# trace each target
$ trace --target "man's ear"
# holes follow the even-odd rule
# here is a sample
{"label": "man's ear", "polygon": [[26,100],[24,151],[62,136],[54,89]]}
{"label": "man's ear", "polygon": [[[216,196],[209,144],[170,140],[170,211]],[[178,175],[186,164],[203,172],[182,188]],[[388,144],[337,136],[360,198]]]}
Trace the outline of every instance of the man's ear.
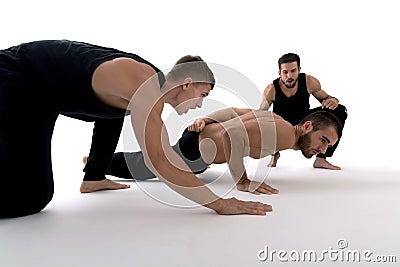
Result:
{"label": "man's ear", "polygon": [[303,134],[307,134],[308,132],[312,131],[313,127],[313,125],[311,121],[306,121],[306,123],[305,121],[301,127],[301,129]]}
{"label": "man's ear", "polygon": [[183,83],[182,86],[183,86],[183,90],[185,90],[189,88],[190,88],[191,84],[192,86],[192,82],[193,82],[191,77],[188,77],[184,79],[182,83]]}
{"label": "man's ear", "polygon": [[301,72],[301,67],[298,67],[299,72]]}

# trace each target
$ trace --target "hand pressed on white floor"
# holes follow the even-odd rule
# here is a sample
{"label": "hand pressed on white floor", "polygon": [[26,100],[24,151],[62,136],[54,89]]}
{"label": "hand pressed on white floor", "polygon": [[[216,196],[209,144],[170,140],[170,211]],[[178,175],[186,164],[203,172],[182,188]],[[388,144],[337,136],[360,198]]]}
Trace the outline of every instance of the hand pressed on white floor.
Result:
{"label": "hand pressed on white floor", "polygon": [[239,200],[233,197],[228,199],[219,199],[212,203],[212,207],[209,207],[213,209],[220,215],[238,215],[242,214],[257,215],[266,215],[266,213],[272,211],[272,206],[264,203],[251,201],[245,201]]}
{"label": "hand pressed on white floor", "polygon": [[253,182],[259,184],[256,189],[251,188],[251,185],[252,181],[248,180],[250,179],[246,179],[242,181],[240,181],[237,185],[237,189],[240,191],[249,192],[258,195],[263,194],[267,194],[269,195],[274,194],[278,194],[279,192],[280,191],[276,189],[265,183],[255,182]]}

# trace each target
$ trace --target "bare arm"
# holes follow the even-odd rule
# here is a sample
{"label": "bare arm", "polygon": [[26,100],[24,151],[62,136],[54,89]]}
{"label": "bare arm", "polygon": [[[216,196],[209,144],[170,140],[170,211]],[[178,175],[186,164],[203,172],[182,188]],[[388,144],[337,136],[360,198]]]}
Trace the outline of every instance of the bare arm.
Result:
{"label": "bare arm", "polygon": [[133,98],[130,103],[129,107],[131,111],[131,121],[135,134],[144,156],[147,167],[170,187],[178,193],[191,200],[215,211],[219,214],[244,214],[265,215],[267,211],[272,211],[271,206],[263,203],[237,200],[236,198],[223,199],[214,194],[210,189],[193,174],[181,158],[170,147],[168,134],[161,118],[162,109],[164,104],[160,97],[160,92],[155,81],[149,81],[147,85],[136,91]]}
{"label": "bare arm", "polygon": [[209,207],[217,211],[219,208],[211,204],[220,198],[216,195],[199,180],[190,170],[183,161],[172,149],[169,144],[169,138],[159,112],[159,107],[156,106],[150,113],[145,121],[142,116],[136,116],[133,114],[140,114],[137,109],[133,108],[131,118],[133,128],[137,139],[145,157],[145,161],[150,170],[154,173],[175,191],[197,203],[205,206],[209,205]]}
{"label": "bare arm", "polygon": [[237,189],[241,191],[250,192],[254,194],[276,194],[280,192],[276,189],[263,182],[256,182],[252,183],[248,178],[247,173],[245,167],[243,163],[243,158],[249,154],[249,137],[245,129],[238,126],[236,127],[228,127],[225,131],[222,138],[223,147],[225,155],[232,178],[235,182]]}
{"label": "bare arm", "polygon": [[191,200],[215,211],[219,214],[226,215],[241,214],[264,215],[269,211],[273,211],[270,205],[258,202],[236,200],[236,198],[223,199],[218,197],[199,180],[194,174],[190,172],[181,158],[170,148],[168,135],[158,112],[153,112],[149,117],[145,123],[145,132],[143,133],[140,126],[142,122],[141,116],[131,116],[132,124],[139,143],[144,152],[146,164],[151,170],[169,186],[174,190],[180,194]]}
{"label": "bare arm", "polygon": [[236,108],[232,107],[230,108],[222,109],[209,114],[206,116],[202,118],[196,119],[189,127],[188,125],[188,130],[191,131],[201,132],[203,130],[204,126],[208,124],[217,122],[219,123],[224,122],[229,120],[247,113],[251,111],[251,109],[247,108]]}
{"label": "bare arm", "polygon": [[236,185],[241,178],[247,179],[247,174],[243,162],[243,157],[249,154],[248,150],[246,154],[246,148],[249,149],[249,144],[248,136],[243,128],[239,126],[237,127],[230,127],[226,128],[222,137],[223,148],[225,156],[232,178],[235,182]]}
{"label": "bare arm", "polygon": [[260,108],[258,109],[264,110],[268,110],[275,99],[275,88],[273,84],[274,83],[270,83],[265,89],[263,93],[263,99],[260,105]]}
{"label": "bare arm", "polygon": [[321,87],[319,80],[314,77],[310,75],[307,75],[306,80],[308,92],[313,95],[321,104],[323,108],[334,109],[338,106],[339,100],[336,98],[327,94]]}
{"label": "bare arm", "polygon": [[224,122],[233,118],[235,118],[251,111],[251,109],[247,108],[236,108],[233,107],[224,109],[211,113],[204,118],[207,124],[215,122]]}
{"label": "bare arm", "polygon": [[151,67],[145,64],[126,58],[119,58],[119,59],[108,61],[99,66],[96,70],[94,74],[92,83],[96,93],[105,103],[118,107],[128,108],[131,113],[131,122],[137,140],[145,157],[145,162],[148,168],[168,185],[179,193],[195,202],[210,208],[220,213],[223,206],[221,199],[208,189],[190,170],[183,161],[170,147],[168,135],[165,129],[161,116],[163,105],[162,97],[157,75]]}

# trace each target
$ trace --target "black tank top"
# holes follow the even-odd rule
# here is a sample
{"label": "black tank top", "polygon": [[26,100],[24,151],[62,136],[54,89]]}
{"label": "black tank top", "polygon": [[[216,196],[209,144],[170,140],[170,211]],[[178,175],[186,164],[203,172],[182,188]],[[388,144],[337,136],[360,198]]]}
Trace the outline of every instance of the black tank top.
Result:
{"label": "black tank top", "polygon": [[112,48],[104,47],[87,43],[67,40],[42,40],[21,44],[17,47],[18,55],[27,74],[38,88],[46,88],[47,97],[56,102],[61,114],[71,117],[87,121],[92,121],[98,118],[116,118],[126,115],[126,110],[111,107],[105,104],[96,97],[91,84],[92,76],[96,68],[103,62],[119,57],[126,57],[131,58],[139,62],[147,64],[153,68],[158,74],[161,87],[165,81],[164,76],[160,70],[152,64],[137,55],[117,50]]}
{"label": "black tank top", "polygon": [[61,40],[42,40],[22,44],[0,51],[0,70],[6,68],[6,73],[11,72],[19,78],[11,80],[18,85],[10,88],[17,88],[20,95],[33,97],[38,110],[43,110],[51,115],[58,113],[70,117],[86,121],[95,121],[94,125],[89,160],[84,169],[85,175],[85,180],[97,180],[104,179],[106,169],[117,146],[124,119],[128,114],[125,109],[114,108],[105,104],[97,98],[91,84],[92,77],[95,70],[101,63],[119,57],[127,57],[149,65],[157,72],[161,87],[165,83],[165,78],[162,72],[157,68],[137,55],[109,48],[77,41]]}
{"label": "black tank top", "polygon": [[304,73],[300,73],[298,79],[298,88],[296,93],[293,97],[288,97],[285,95],[280,87],[279,82],[280,78],[275,79],[273,82],[275,89],[275,100],[273,103],[273,112],[281,116],[288,121],[293,125],[297,124],[307,115],[310,108],[309,99],[310,95],[307,90],[306,80],[306,76]]}

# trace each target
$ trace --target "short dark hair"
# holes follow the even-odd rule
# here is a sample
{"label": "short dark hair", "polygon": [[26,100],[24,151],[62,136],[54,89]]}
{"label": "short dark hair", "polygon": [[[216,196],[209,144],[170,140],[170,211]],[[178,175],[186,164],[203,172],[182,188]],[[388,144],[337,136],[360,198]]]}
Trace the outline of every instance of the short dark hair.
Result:
{"label": "short dark hair", "polygon": [[341,123],[337,117],[333,114],[327,111],[317,111],[312,113],[307,116],[301,121],[297,124],[299,125],[303,125],[306,121],[311,121],[313,126],[313,130],[311,131],[316,131],[322,129],[332,126],[334,127],[337,133],[339,138],[342,136],[342,129],[343,127]]}
{"label": "short dark hair", "polygon": [[168,75],[173,79],[177,81],[178,80],[183,78],[190,77],[194,80],[194,83],[207,83],[211,84],[211,89],[213,89],[215,82],[215,78],[213,73],[207,64],[200,56],[187,55],[180,58],[175,64],[173,68],[169,71]]}
{"label": "short dark hair", "polygon": [[294,53],[286,53],[288,54],[284,54],[280,59],[279,57],[278,64],[280,70],[281,68],[281,64],[285,63],[296,62],[297,62],[297,66],[300,67],[300,59],[299,55],[298,55]]}

